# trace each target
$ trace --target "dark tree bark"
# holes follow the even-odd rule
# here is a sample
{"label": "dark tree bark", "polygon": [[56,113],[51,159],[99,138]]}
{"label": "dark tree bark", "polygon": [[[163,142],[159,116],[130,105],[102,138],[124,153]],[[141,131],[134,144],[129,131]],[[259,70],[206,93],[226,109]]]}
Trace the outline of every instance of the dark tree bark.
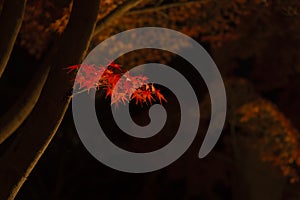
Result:
{"label": "dark tree bark", "polygon": [[1,26],[0,33],[0,79],[6,67],[6,66],[13,48],[16,39],[22,24],[24,14],[27,0],[5,0],[2,12],[0,18],[0,28]]}
{"label": "dark tree bark", "polygon": [[[80,0],[76,0],[74,3],[70,20],[64,33],[53,46],[35,75],[31,82],[17,101],[4,115],[0,117],[0,144],[6,140],[11,134],[15,133],[16,135],[11,145],[0,159],[2,164],[0,166],[0,185],[0,199],[14,199],[23,184],[47,147],[57,130],[63,117],[69,103],[70,99],[65,97],[72,86],[69,76],[61,68],[80,63],[87,51],[91,38],[95,36],[114,20],[122,16],[128,11],[144,0],[130,0],[126,1],[103,19],[96,24],[96,20],[99,6],[99,1],[95,0],[90,0],[90,2],[84,2]],[[13,48],[14,40],[9,43]],[[10,53],[7,56],[9,59]]]}
{"label": "dark tree bark", "polygon": [[127,0],[106,16],[100,21],[98,22],[95,30],[93,34],[93,36],[95,36],[101,32],[104,28],[114,20],[122,16],[131,9],[138,5],[140,3],[144,1],[145,0]]}
{"label": "dark tree bark", "polygon": [[32,111],[36,104],[49,74],[50,66],[48,62],[46,65],[42,65],[38,70],[30,83],[22,93],[13,106],[8,109],[0,118],[0,144],[2,143],[17,130]]}
{"label": "dark tree bark", "polygon": [[[55,49],[59,48],[56,43],[50,52],[46,57],[43,63],[39,68],[34,77],[20,96],[14,105],[8,109],[6,113],[0,116],[0,144],[2,143],[16,131],[27,118],[34,108],[37,102],[46,81],[49,73],[50,67],[53,63],[51,62],[55,59]],[[114,20],[124,15],[128,11],[139,3],[144,0],[132,1],[134,0],[128,0],[118,7],[112,12],[103,19],[97,23],[96,29],[93,33],[93,37],[99,33],[108,25]]]}
{"label": "dark tree bark", "polygon": [[81,0],[74,0],[72,12],[70,20],[66,29],[59,41],[57,46],[52,50],[53,56],[50,73],[40,97],[34,109],[24,124],[16,132],[16,137],[11,145],[1,159],[0,172],[0,199],[14,199],[14,198],[50,142],[56,131],[60,123],[68,105],[70,98],[66,98],[67,91],[71,88],[70,77],[61,68],[79,63],[82,59],[89,45],[92,33],[95,27],[99,4],[99,0],[91,0],[87,1]]}

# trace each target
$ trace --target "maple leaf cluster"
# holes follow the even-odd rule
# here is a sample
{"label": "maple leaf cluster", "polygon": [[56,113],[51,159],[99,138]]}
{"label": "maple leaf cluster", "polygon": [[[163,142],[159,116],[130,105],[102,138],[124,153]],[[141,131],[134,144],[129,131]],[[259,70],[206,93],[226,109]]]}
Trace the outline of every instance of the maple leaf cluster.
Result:
{"label": "maple leaf cluster", "polygon": [[124,104],[134,99],[136,104],[140,104],[141,106],[145,103],[150,105],[157,100],[161,104],[168,101],[166,99],[159,89],[158,89],[152,84],[148,82],[148,78],[142,75],[133,76],[128,73],[130,72],[122,73],[121,65],[111,62],[105,66],[97,66],[93,64],[88,64],[84,63],[80,65],[76,65],[66,68],[69,73],[73,71],[79,71],[76,79],[75,86],[78,86],[80,93],[84,91],[88,92],[92,89],[98,90],[103,89],[105,92],[105,97],[111,97],[111,103],[117,106],[120,102]]}

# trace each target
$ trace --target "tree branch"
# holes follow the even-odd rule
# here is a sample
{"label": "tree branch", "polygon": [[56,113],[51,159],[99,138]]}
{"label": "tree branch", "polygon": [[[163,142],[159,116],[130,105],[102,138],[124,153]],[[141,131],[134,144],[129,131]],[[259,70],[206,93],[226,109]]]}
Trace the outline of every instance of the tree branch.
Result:
{"label": "tree branch", "polygon": [[5,0],[0,18],[0,28],[1,26],[0,33],[0,79],[6,67],[6,66],[13,48],[15,41],[20,30],[23,19],[24,14],[27,0]]}
{"label": "tree branch", "polygon": [[50,69],[53,64],[53,60],[55,60],[56,52],[59,47],[59,43],[55,37],[54,41],[54,45],[50,49],[48,53],[32,79],[15,103],[7,111],[7,112],[0,116],[0,145],[17,130],[27,118],[30,114],[34,108],[41,94],[43,88],[48,77]]}
{"label": "tree branch", "polygon": [[32,111],[37,102],[48,76],[50,68],[49,64],[48,66],[42,67],[39,68],[33,79],[22,94],[17,100],[17,101],[5,114],[0,117],[0,145],[10,136],[15,132],[29,115]]}
{"label": "tree branch", "polygon": [[142,14],[150,12],[155,12],[172,8],[183,6],[191,6],[195,4],[202,3],[209,1],[210,0],[194,0],[185,2],[180,2],[165,4],[157,6],[154,6],[145,8],[136,10],[132,10],[126,13],[126,15],[133,15]]}
{"label": "tree branch", "polygon": [[59,45],[54,50],[55,59],[53,61],[51,70],[40,98],[35,108],[24,124],[16,132],[17,136],[9,148],[2,157],[0,168],[0,199],[14,199],[14,198],[47,147],[56,132],[68,105],[70,98],[66,98],[67,91],[71,88],[70,77],[62,69],[62,67],[80,63],[89,45],[92,33],[95,27],[99,4],[99,0],[91,0],[87,1],[81,0],[74,0],[72,12],[70,20],[66,29],[59,41]]}
{"label": "tree branch", "polygon": [[94,37],[100,33],[103,29],[113,21],[122,16],[128,11],[136,6],[144,0],[128,0],[123,3],[123,4],[119,6],[114,10],[107,15],[97,23],[96,28],[93,34],[93,38]]}
{"label": "tree branch", "polygon": [[8,109],[6,113],[0,116],[0,145],[17,130],[27,118],[30,114],[34,108],[41,94],[43,88],[48,77],[50,69],[53,64],[53,60],[55,60],[56,52],[60,45],[57,41],[50,49],[49,52],[40,66],[32,79],[15,103]]}
{"label": "tree branch", "polygon": [[[28,85],[23,93],[17,101],[4,115],[0,117],[0,144],[2,143],[16,131],[21,125],[29,115],[32,111],[39,98],[44,85],[49,73],[51,63],[54,59],[54,51],[59,47],[52,47],[52,52],[49,53],[46,58],[39,70],[34,77],[30,84]],[[123,4],[118,8],[98,23],[98,31],[103,30],[111,21],[116,19],[116,17],[120,17],[129,9],[138,4],[141,0],[137,1],[128,1]],[[95,35],[95,31],[93,35]]]}

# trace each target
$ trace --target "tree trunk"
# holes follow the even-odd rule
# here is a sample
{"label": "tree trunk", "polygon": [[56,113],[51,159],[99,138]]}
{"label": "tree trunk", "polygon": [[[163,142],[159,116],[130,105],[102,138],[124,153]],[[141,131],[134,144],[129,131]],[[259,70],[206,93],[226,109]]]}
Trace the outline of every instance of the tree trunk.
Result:
{"label": "tree trunk", "polygon": [[5,0],[2,12],[0,18],[0,73],[0,79],[6,67],[6,66],[13,48],[16,39],[22,24],[24,14],[27,0]]}
{"label": "tree trunk", "polygon": [[1,159],[0,172],[0,199],[14,199],[14,198],[36,164],[40,157],[47,147],[55,133],[60,123],[68,105],[70,98],[66,98],[67,93],[71,88],[72,84],[69,75],[61,68],[80,63],[89,45],[90,39],[96,23],[96,19],[99,7],[99,0],[74,0],[72,12],[70,20],[66,29],[59,41],[59,46],[54,51],[54,58],[51,70],[40,98],[37,103],[36,106],[26,121],[16,133],[17,135],[12,144]]}
{"label": "tree trunk", "polygon": [[236,174],[236,187],[234,193],[234,199],[238,200],[242,199],[247,200],[268,199],[273,200],[281,200],[282,198],[284,188],[287,180],[282,174],[279,169],[276,168],[269,163],[265,163],[261,161],[259,156],[259,152],[249,147],[249,141],[247,142],[243,136],[237,136],[237,150],[239,151],[236,160],[237,169]]}

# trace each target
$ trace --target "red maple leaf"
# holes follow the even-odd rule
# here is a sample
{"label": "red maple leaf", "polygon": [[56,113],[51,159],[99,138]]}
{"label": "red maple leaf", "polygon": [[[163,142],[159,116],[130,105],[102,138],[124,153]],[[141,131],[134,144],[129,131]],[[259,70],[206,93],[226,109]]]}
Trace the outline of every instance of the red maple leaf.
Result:
{"label": "red maple leaf", "polygon": [[154,102],[155,100],[152,95],[152,92],[149,90],[142,90],[142,95],[143,97],[145,102],[148,100],[151,105],[153,100]]}
{"label": "red maple leaf", "polygon": [[106,90],[106,94],[105,98],[107,98],[107,97],[112,95],[113,89],[110,87],[106,87],[105,90]]}
{"label": "red maple leaf", "polygon": [[[124,74],[125,79],[121,79],[121,65],[110,61],[107,67],[101,66],[97,66],[90,64],[83,63],[80,65],[73,65],[64,69],[70,70],[66,73],[69,73],[75,70],[78,70],[78,74],[76,78],[76,86],[78,83],[80,89],[86,89],[88,92],[92,89],[99,90],[97,89],[103,88],[106,92],[106,98],[113,95],[112,101],[111,103],[117,106],[120,102],[124,103],[135,99],[135,103],[142,105],[149,102],[151,105],[154,100],[156,95],[161,105],[163,101],[167,102],[164,96],[153,85],[148,84],[148,78],[142,75],[138,76],[131,76],[128,72]],[[120,82],[116,87],[119,80]],[[116,91],[113,93],[114,89]]]}
{"label": "red maple leaf", "polygon": [[75,70],[78,70],[80,67],[80,65],[72,65],[74,66],[70,66],[66,68],[63,69],[69,70],[66,72],[69,73]]}
{"label": "red maple leaf", "polygon": [[107,81],[107,84],[112,86],[113,87],[116,85],[120,78],[120,74],[112,74],[110,75],[106,77],[105,77]]}
{"label": "red maple leaf", "polygon": [[121,71],[121,65],[119,64],[113,63],[113,62],[108,65],[108,66],[118,70]]}
{"label": "red maple leaf", "polygon": [[81,89],[85,88],[89,91],[94,88],[95,89],[97,88],[99,80],[100,76],[99,78],[100,72],[99,74],[99,69],[96,68],[95,65],[90,65],[83,63],[81,66],[76,79],[76,84],[79,84],[79,89]]}
{"label": "red maple leaf", "polygon": [[167,101],[163,95],[161,94],[159,89],[156,89],[155,92],[156,97],[159,99],[160,104],[162,104],[162,101],[168,102]]}
{"label": "red maple leaf", "polygon": [[118,70],[119,71],[121,71],[121,65],[116,63],[113,63],[115,62],[107,59],[109,63],[108,62],[107,66]]}
{"label": "red maple leaf", "polygon": [[141,94],[141,89],[139,89],[135,91],[132,96],[131,99],[136,99],[136,105],[140,103],[140,105],[142,105],[144,101],[144,98]]}

